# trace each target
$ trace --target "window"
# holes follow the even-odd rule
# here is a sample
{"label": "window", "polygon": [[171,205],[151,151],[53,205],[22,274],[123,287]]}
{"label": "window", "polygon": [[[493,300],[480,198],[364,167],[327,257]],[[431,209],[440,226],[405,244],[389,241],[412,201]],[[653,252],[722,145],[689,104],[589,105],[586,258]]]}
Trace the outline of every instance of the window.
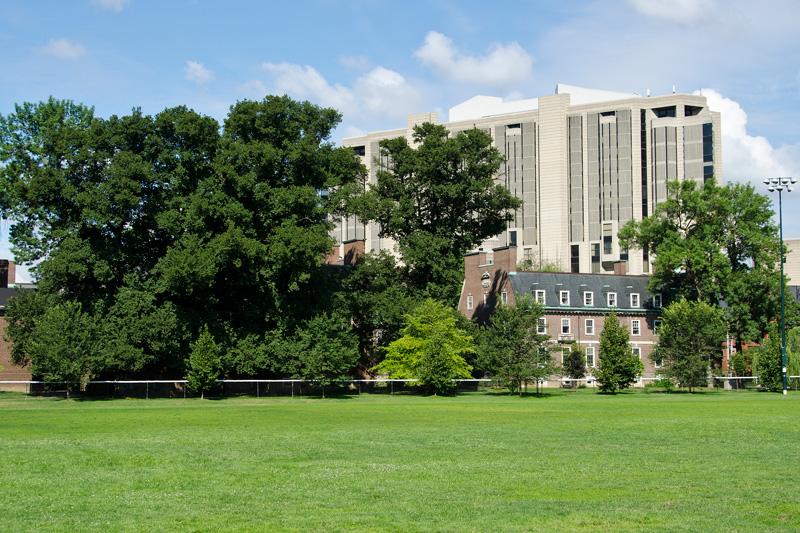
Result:
{"label": "window", "polygon": [[634,336],[640,336],[641,334],[641,323],[639,319],[632,319],[631,322],[631,335]]}
{"label": "window", "polygon": [[641,348],[638,346],[633,346],[632,349],[633,354],[638,358],[641,359]]}
{"label": "window", "polygon": [[545,291],[543,290],[535,290],[534,295],[535,293],[535,302],[543,305],[546,303],[545,295]]}
{"label": "window", "polygon": [[571,272],[576,273],[580,271],[580,245],[571,245]]}
{"label": "window", "polygon": [[509,233],[509,246],[516,246],[517,244],[517,231],[515,230],[510,230]]}
{"label": "window", "polygon": [[474,302],[473,295],[469,294],[467,298],[466,304],[467,310],[472,310],[474,307]]}
{"label": "window", "polygon": [[660,294],[657,294],[653,295],[653,306],[656,308],[661,308],[662,306],[662,295]]}
{"label": "window", "polygon": [[612,254],[613,248],[613,241],[612,236],[603,236],[603,254],[608,255]]}
{"label": "window", "polygon": [[596,273],[600,272],[600,262],[601,264],[600,255],[600,243],[591,243],[591,256],[592,272]]}
{"label": "window", "polygon": [[613,292],[609,292],[607,295],[607,306],[610,307],[616,307],[617,305],[617,293]]}
{"label": "window", "polygon": [[586,357],[586,361],[587,367],[591,368],[595,368],[595,348],[592,346],[587,346],[585,349]]}
{"label": "window", "polygon": [[352,148],[356,155],[364,157],[365,155],[365,146],[361,145],[363,146],[356,146],[352,147]]}
{"label": "window", "polygon": [[584,306],[586,306],[590,307],[594,305],[593,300],[593,292],[589,291],[587,291],[583,293]]}
{"label": "window", "polygon": [[543,317],[539,317],[537,321],[537,334],[539,334],[543,335],[547,333],[547,325],[546,318]]}
{"label": "window", "polygon": [[570,323],[570,319],[566,318],[562,318],[561,321],[561,334],[564,335],[569,335],[571,330]]}
{"label": "window", "polygon": [[559,291],[559,293],[560,305],[564,306],[568,306],[570,303],[570,296],[569,291],[567,291],[561,290],[563,291]]}
{"label": "window", "polygon": [[632,308],[636,308],[640,307],[640,297],[639,293],[631,293],[630,296],[630,307]]}
{"label": "window", "polygon": [[659,357],[655,357],[653,361],[654,363],[654,367],[657,369],[662,368],[663,364],[663,360]]}
{"label": "window", "polygon": [[508,296],[507,291],[502,291],[501,296],[501,300],[504,305],[507,305],[508,303]]}
{"label": "window", "polygon": [[585,334],[588,335],[593,335],[595,334],[594,325],[594,319],[586,319],[585,322]]}
{"label": "window", "polygon": [[658,334],[659,331],[661,326],[662,321],[660,320],[654,320],[653,325],[653,332],[654,334]]}

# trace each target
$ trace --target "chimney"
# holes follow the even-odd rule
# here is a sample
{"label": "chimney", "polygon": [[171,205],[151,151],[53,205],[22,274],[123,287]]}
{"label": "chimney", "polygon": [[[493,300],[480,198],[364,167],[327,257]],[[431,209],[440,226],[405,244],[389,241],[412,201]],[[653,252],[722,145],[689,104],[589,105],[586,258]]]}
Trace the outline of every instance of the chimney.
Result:
{"label": "chimney", "polygon": [[9,260],[4,259],[0,259],[0,288],[7,288],[11,285],[14,285],[16,283],[15,274],[16,266],[14,262]]}
{"label": "chimney", "polygon": [[343,242],[342,247],[343,263],[346,265],[352,265],[356,263],[361,256],[365,255],[365,239],[355,239]]}
{"label": "chimney", "polygon": [[494,263],[497,269],[501,269],[507,272],[516,272],[517,253],[517,249],[516,245],[509,245],[493,249],[494,255]]}

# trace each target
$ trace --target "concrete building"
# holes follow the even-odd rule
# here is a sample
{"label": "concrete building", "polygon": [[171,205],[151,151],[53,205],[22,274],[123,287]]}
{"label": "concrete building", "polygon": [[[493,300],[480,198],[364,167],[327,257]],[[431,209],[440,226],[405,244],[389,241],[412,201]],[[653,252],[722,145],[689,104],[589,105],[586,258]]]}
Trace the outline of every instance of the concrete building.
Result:
{"label": "concrete building", "polygon": [[599,345],[605,319],[612,311],[617,314],[620,322],[629,332],[631,348],[642,360],[644,367],[643,378],[654,378],[658,373],[658,368],[650,357],[656,343],[662,305],[666,303],[660,294],[650,294],[647,289],[648,276],[537,272],[520,272],[516,270],[517,249],[512,246],[504,246],[490,252],[480,251],[465,256],[465,278],[458,306],[459,311],[470,319],[485,320],[499,302],[514,306],[519,295],[528,294],[544,306],[544,315],[538,326],[539,332],[550,336],[557,364],[563,364],[563,356],[568,354],[572,343],[578,343],[586,352],[589,375],[597,367],[602,356]]}
{"label": "concrete building", "polygon": [[[512,244],[517,251],[517,261],[555,264],[562,271],[590,273],[649,273],[651,264],[647,251],[622,251],[617,241],[617,232],[629,219],[639,220],[652,214],[656,205],[665,198],[667,181],[691,179],[701,183],[710,179],[722,180],[720,115],[709,110],[705,97],[685,94],[652,97],[558,85],[555,94],[534,99],[510,101],[488,96],[476,96],[450,109],[446,127],[453,133],[472,128],[485,129],[506,159],[496,179],[524,202],[505,232],[482,243],[485,250]],[[410,116],[404,128],[370,133],[342,141],[360,155],[369,171],[369,182],[374,184],[378,167],[390,164],[380,155],[379,140],[410,135],[415,124],[439,121],[436,112]],[[393,249],[393,241],[381,238],[376,224],[362,224],[353,217],[339,222],[333,232],[338,244],[358,238],[366,240],[366,251]]]}

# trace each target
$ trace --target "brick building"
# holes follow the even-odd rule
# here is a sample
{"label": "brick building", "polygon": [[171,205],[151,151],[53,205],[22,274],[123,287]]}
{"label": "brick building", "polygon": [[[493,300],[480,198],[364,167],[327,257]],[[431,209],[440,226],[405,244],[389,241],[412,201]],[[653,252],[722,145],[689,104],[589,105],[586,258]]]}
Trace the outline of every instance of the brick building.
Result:
{"label": "brick building", "polygon": [[621,324],[628,330],[633,351],[638,354],[644,365],[644,378],[653,378],[658,372],[650,357],[657,340],[656,334],[663,301],[661,294],[650,294],[647,289],[648,276],[538,272],[521,272],[516,269],[517,250],[506,245],[489,251],[478,251],[465,256],[465,277],[458,307],[461,312],[470,319],[486,320],[498,302],[514,305],[519,294],[529,294],[544,307],[545,313],[539,324],[539,332],[550,336],[554,345],[563,347],[561,358],[556,347],[556,362],[560,364],[564,353],[568,353],[572,343],[579,343],[586,352],[588,369],[596,368],[601,357],[599,343],[605,317],[613,311],[617,314]]}
{"label": "brick building", "polygon": [[[6,339],[6,332],[7,322],[5,316],[5,311],[8,300],[17,292],[16,288],[15,265],[13,261],[5,260],[0,260],[0,381],[22,381],[31,379],[31,372],[27,369],[14,365],[11,359],[11,344]],[[26,390],[25,385],[4,384],[0,383],[0,390]]]}

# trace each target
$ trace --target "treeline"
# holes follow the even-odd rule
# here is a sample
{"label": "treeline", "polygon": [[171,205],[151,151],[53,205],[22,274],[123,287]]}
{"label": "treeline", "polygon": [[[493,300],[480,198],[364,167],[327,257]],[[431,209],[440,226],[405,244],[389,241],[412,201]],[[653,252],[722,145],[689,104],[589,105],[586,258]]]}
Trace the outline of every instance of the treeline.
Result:
{"label": "treeline", "polygon": [[[223,124],[181,106],[150,117],[135,109],[127,116],[96,117],[90,107],[59,100],[16,106],[14,113],[0,117],[0,211],[11,220],[10,239],[16,260],[34,265],[39,289],[15,297],[6,309],[15,363],[29,365],[34,375],[47,380],[84,382],[90,379],[177,377],[196,367],[215,367],[219,375],[327,379],[368,372],[383,358],[383,349],[398,336],[405,314],[428,296],[453,306],[460,290],[463,254],[487,237],[501,232],[518,201],[492,180],[502,160],[487,134],[476,129],[450,137],[444,127],[427,124],[415,128],[415,149],[404,138],[385,141],[380,146],[394,164],[379,173],[378,185],[365,191],[365,169],[351,149],[334,146],[329,137],[341,118],[338,112],[284,97],[268,97],[261,101],[241,101],[232,106]],[[334,244],[329,234],[335,219],[352,214],[381,223],[382,235],[396,240],[403,264],[386,254],[369,255],[351,267],[324,265],[324,258]]]}

